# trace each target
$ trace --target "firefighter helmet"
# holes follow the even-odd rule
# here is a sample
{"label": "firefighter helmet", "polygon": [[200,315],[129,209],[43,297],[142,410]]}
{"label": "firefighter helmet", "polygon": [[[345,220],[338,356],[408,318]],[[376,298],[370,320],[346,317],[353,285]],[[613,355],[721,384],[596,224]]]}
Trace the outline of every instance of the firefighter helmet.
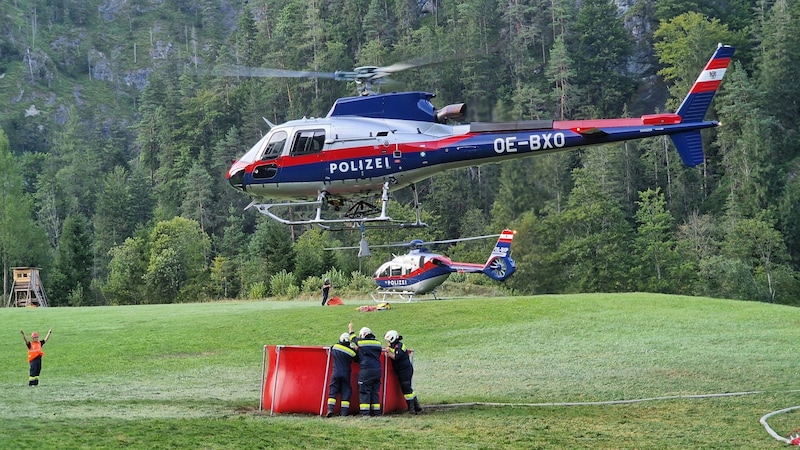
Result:
{"label": "firefighter helmet", "polygon": [[384,337],[385,340],[392,344],[396,342],[399,338],[399,333],[395,330],[390,330],[388,331],[387,331]]}

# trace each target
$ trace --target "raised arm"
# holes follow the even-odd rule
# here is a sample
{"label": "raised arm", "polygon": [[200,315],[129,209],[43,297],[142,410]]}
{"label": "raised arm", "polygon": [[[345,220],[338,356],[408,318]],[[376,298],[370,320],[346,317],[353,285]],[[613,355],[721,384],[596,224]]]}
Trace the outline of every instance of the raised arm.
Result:
{"label": "raised arm", "polygon": [[52,332],[52,328],[51,330],[50,328],[45,338],[45,341],[48,341]]}
{"label": "raised arm", "polygon": [[20,330],[21,333],[26,344],[26,346],[29,342],[25,333],[23,330]]}

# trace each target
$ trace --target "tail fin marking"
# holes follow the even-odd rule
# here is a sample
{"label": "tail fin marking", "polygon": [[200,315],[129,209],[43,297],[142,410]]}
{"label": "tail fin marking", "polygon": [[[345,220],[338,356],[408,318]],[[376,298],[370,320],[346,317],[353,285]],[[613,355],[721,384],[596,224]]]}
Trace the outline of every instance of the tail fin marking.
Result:
{"label": "tail fin marking", "polygon": [[735,49],[730,46],[720,44],[712,57],[708,62],[678,109],[676,113],[681,116],[683,123],[692,122],[698,122],[702,121],[719,86],[723,78]]}
{"label": "tail fin marking", "polygon": [[490,261],[493,257],[499,257],[506,256],[510,251],[511,244],[515,233],[513,230],[505,229],[500,235],[498,239],[497,243],[489,258]]}

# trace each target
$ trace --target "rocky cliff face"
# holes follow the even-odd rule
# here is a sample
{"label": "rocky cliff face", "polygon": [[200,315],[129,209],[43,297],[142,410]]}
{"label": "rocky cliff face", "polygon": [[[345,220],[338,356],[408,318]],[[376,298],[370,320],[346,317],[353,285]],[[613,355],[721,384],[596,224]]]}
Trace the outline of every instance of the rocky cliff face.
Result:
{"label": "rocky cliff face", "polygon": [[88,116],[103,114],[102,121],[132,122],[135,114],[135,101],[155,67],[173,58],[186,58],[192,48],[203,48],[211,39],[198,23],[203,14],[213,17],[214,31],[217,35],[225,35],[235,28],[236,11],[228,1],[219,2],[210,10],[207,2],[180,0],[169,2],[162,0],[64,0],[60,2],[37,2],[33,0],[0,0],[0,10],[3,18],[0,22],[0,102],[7,106],[0,110],[0,125],[8,134],[12,142],[25,150],[39,150],[37,140],[44,141],[53,125],[65,123],[71,107],[88,108],[81,114]]}
{"label": "rocky cliff face", "polygon": [[655,24],[655,5],[654,0],[614,0],[624,21],[625,26],[630,32],[634,41],[634,53],[628,65],[628,71],[643,81],[634,101],[638,105],[638,109],[645,111],[654,111],[666,101],[668,93],[661,79],[657,74],[658,67],[652,44],[652,36]]}

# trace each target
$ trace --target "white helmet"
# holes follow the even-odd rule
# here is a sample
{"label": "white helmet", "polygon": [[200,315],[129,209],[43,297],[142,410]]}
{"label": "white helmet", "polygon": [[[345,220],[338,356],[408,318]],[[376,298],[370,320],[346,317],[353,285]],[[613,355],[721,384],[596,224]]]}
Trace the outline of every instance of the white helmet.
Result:
{"label": "white helmet", "polygon": [[391,330],[387,331],[384,337],[384,339],[390,343],[394,343],[399,339],[399,335],[397,331],[395,330]]}
{"label": "white helmet", "polygon": [[347,343],[350,342],[350,334],[346,332],[345,332],[340,335],[339,342]]}
{"label": "white helmet", "polygon": [[361,338],[363,338],[370,334],[373,334],[371,329],[367,327],[364,327],[360,329],[359,336]]}

